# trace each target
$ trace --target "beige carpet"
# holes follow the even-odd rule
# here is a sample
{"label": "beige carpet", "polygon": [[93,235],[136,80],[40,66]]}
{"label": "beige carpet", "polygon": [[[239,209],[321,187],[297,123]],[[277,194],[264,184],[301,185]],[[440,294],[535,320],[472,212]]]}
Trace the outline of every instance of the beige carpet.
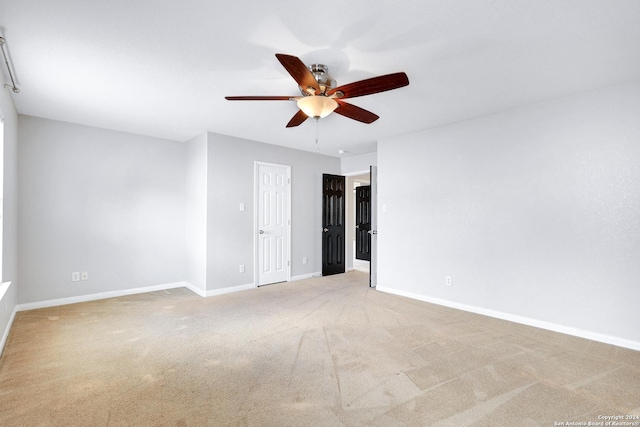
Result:
{"label": "beige carpet", "polygon": [[0,362],[0,426],[11,426],[517,426],[551,426],[570,421],[597,422],[600,416],[640,414],[640,352],[632,351],[390,295],[368,289],[365,273],[353,272],[342,275],[281,284],[204,299],[184,288],[18,313]]}

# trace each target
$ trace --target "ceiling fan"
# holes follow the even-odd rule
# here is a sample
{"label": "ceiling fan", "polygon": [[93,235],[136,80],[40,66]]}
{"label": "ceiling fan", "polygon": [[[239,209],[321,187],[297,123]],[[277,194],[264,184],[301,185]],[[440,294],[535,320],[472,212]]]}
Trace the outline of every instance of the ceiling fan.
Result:
{"label": "ceiling fan", "polygon": [[325,117],[332,112],[368,124],[373,122],[379,118],[376,114],[343,101],[343,99],[358,97],[400,88],[409,84],[408,76],[403,72],[384,75],[367,79],[336,87],[336,81],[328,73],[328,67],[322,64],[314,64],[307,67],[298,57],[284,54],[276,54],[277,58],[284,67],[298,84],[302,95],[298,96],[228,96],[224,98],[233,101],[296,101],[299,110],[285,127],[296,127],[310,117],[317,119]]}

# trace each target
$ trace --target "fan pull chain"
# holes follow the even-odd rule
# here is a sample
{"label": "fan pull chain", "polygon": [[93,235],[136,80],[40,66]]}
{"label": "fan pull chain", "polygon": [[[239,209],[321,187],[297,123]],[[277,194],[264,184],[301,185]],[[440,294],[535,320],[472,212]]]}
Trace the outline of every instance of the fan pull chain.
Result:
{"label": "fan pull chain", "polygon": [[320,153],[319,144],[319,118],[316,118],[316,140],[315,138],[316,143],[317,153]]}

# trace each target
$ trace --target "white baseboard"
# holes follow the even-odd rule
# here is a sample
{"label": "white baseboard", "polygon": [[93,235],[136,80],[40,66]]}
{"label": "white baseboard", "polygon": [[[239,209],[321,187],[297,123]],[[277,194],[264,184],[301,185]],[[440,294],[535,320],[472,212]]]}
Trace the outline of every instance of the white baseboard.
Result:
{"label": "white baseboard", "polygon": [[386,287],[379,285],[375,288],[379,291],[439,305],[496,318],[543,329],[578,337],[600,342],[630,349],[640,351],[640,342],[579,329],[567,326],[502,312],[431,297]]}
{"label": "white baseboard", "polygon": [[17,312],[17,307],[14,307],[14,309],[7,324],[4,332],[0,341],[0,355],[2,355],[6,342],[7,339],[14,320]]}
{"label": "white baseboard", "polygon": [[22,311],[41,308],[51,307],[70,304],[97,300],[117,297],[156,291],[176,288],[185,287],[186,282],[176,282],[172,283],[137,288],[120,290],[79,296],[56,299],[16,305],[17,311]]}
{"label": "white baseboard", "polygon": [[321,276],[323,274],[320,272],[316,272],[312,273],[294,276],[290,278],[290,281],[295,281],[309,279],[309,278]]}
{"label": "white baseboard", "polygon": [[[106,292],[79,296],[42,301],[30,303],[19,304],[15,307],[17,311],[23,311],[41,308],[51,307],[76,303],[91,301],[122,296],[156,291],[184,287],[202,297],[208,297],[257,288],[253,283],[206,291],[199,288],[188,282],[184,281],[145,287]],[[308,277],[297,276],[296,280]],[[307,276],[312,278],[312,275]]]}
{"label": "white baseboard", "polygon": [[206,291],[205,297],[209,297],[219,295],[251,289],[255,289],[257,287],[253,283],[249,284],[241,285],[217,289]]}
{"label": "white baseboard", "polygon": [[[257,288],[254,283],[229,287],[218,289],[211,290],[204,292],[200,289],[194,287],[188,283],[184,285],[199,295],[207,297],[225,294],[235,292]],[[321,272],[315,272],[309,274],[299,275],[291,277],[289,281],[296,281],[321,276]]]}
{"label": "white baseboard", "polygon": [[[14,306],[5,328],[3,332],[2,337],[0,341],[0,355],[2,354],[7,339],[13,322],[16,314],[16,310]],[[8,296],[6,301],[5,298],[6,294],[11,286],[12,282],[8,281],[0,284],[0,303],[4,301],[5,309],[8,309]]]}
{"label": "white baseboard", "polygon": [[189,282],[184,282],[184,287],[185,287],[193,292],[198,295],[202,297],[206,297],[206,291],[195,286]]}
{"label": "white baseboard", "polygon": [[[252,289],[256,289],[257,288],[254,283],[223,288],[219,289],[215,289],[207,291],[197,288],[191,284],[185,281],[185,286],[192,291],[197,294],[204,297],[208,297]],[[291,277],[289,281],[296,281],[321,276],[321,272],[315,272],[309,274],[299,275]]]}

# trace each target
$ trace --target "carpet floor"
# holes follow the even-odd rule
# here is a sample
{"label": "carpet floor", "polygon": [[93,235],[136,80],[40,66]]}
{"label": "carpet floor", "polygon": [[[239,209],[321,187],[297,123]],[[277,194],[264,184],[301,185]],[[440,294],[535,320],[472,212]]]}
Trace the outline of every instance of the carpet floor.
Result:
{"label": "carpet floor", "polygon": [[548,426],[605,421],[604,417],[628,415],[628,422],[640,424],[634,417],[640,414],[640,352],[542,330],[379,292],[367,287],[367,274],[355,271],[346,274],[273,285],[204,299],[183,288],[21,312],[17,314],[0,361],[0,426],[514,426]]}

